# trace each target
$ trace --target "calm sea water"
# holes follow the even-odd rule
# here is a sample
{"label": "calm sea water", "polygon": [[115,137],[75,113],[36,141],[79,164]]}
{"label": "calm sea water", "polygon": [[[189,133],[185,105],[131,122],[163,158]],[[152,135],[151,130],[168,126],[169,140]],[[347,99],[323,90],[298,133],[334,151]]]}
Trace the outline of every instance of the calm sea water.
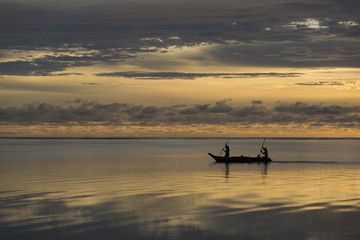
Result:
{"label": "calm sea water", "polygon": [[[270,156],[274,161],[269,164],[217,164],[208,156],[208,152],[219,153],[226,140],[220,139],[0,139],[0,239],[189,239],[360,239],[360,140],[301,140],[271,139],[266,142]],[[262,139],[230,139],[231,154],[256,156],[260,149]]]}

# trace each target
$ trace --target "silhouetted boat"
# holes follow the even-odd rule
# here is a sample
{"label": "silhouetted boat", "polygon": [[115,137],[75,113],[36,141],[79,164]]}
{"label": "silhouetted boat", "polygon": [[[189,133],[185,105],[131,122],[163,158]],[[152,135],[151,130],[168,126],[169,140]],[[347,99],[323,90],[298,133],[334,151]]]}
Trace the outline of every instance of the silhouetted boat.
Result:
{"label": "silhouetted boat", "polygon": [[249,163],[267,163],[272,161],[271,158],[263,156],[252,157],[244,156],[232,156],[228,157],[220,156],[216,156],[211,153],[207,153],[217,162],[226,162],[224,163],[230,162]]}
{"label": "silhouetted boat", "polygon": [[[259,153],[260,154],[255,157],[241,156],[230,156],[230,149],[228,144],[229,140],[226,142],[224,147],[219,155],[219,156],[216,156],[211,153],[207,153],[217,162],[223,162],[227,163],[231,162],[248,163],[267,163],[272,161],[268,156],[268,151],[266,147],[264,149],[264,145],[266,138],[267,137],[265,137],[263,142]],[[221,154],[224,150],[226,156],[221,156]]]}

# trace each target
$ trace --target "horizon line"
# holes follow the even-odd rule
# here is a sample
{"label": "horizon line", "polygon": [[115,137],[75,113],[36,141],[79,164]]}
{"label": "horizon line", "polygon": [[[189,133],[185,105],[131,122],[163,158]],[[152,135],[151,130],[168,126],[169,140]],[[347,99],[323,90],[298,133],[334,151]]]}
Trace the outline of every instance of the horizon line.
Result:
{"label": "horizon line", "polygon": [[[43,140],[50,139],[60,139],[58,140],[65,139],[77,139],[82,140],[80,139],[89,140],[101,140],[122,139],[126,140],[127,139],[131,140],[132,139],[136,140],[137,139],[141,140],[142,139],[155,139],[153,140],[160,139],[192,139],[196,140],[217,139],[234,139],[232,140],[241,139],[264,139],[265,137],[1,137],[0,138],[1,139],[45,139]],[[266,137],[266,140],[267,139],[278,140],[360,140],[360,137]]]}

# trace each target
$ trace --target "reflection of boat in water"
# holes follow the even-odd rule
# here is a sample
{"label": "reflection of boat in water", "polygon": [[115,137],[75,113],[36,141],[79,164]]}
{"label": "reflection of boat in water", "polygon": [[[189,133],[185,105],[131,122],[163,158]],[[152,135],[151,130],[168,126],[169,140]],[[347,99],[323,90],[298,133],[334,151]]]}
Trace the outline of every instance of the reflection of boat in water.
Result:
{"label": "reflection of boat in water", "polygon": [[217,162],[230,162],[249,163],[267,163],[272,161],[271,158],[263,156],[252,157],[244,156],[231,156],[227,157],[221,156],[216,156],[210,153],[207,153]]}
{"label": "reflection of boat in water", "polygon": [[[272,161],[268,156],[268,151],[266,147],[264,147],[264,144],[266,139],[265,137],[262,146],[260,150],[260,154],[255,157],[242,156],[230,156],[230,149],[228,143],[229,141],[227,142],[219,155],[220,156],[217,156],[211,153],[207,153],[217,162],[223,162],[227,163],[231,162],[248,163],[267,163]],[[224,150],[226,156],[221,156],[221,154]]]}

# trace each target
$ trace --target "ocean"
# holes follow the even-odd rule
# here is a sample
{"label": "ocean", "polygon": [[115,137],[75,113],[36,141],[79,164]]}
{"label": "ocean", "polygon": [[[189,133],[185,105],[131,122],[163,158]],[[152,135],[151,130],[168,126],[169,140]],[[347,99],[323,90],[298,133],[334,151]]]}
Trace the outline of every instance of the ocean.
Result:
{"label": "ocean", "polygon": [[[233,239],[360,239],[360,139],[267,139],[265,144],[273,161],[269,164],[215,163],[207,153],[219,154],[227,139],[187,139],[183,138],[135,139],[10,139],[2,138],[0,144],[0,240],[45,239]],[[255,156],[259,153],[263,139],[259,138],[230,139],[229,143],[232,155],[242,155]]]}

